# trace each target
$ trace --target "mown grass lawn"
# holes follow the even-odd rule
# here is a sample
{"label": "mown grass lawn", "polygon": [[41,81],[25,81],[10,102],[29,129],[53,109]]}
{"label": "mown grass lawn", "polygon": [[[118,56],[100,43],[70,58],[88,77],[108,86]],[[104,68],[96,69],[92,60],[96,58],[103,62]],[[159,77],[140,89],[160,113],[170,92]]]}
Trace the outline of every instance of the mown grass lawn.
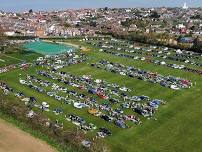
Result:
{"label": "mown grass lawn", "polygon": [[32,52],[27,51],[23,51],[21,52],[17,52],[5,53],[7,54],[0,53],[0,68],[13,64],[16,64],[21,63],[25,61],[28,62],[32,62],[32,60],[37,58],[38,57],[42,55]]}
{"label": "mown grass lawn", "polygon": [[[112,83],[116,83],[120,85],[123,85],[134,90],[129,94],[138,95],[145,95],[155,99],[162,99],[168,102],[166,105],[160,107],[155,116],[158,120],[147,120],[141,117],[143,124],[138,126],[134,125],[130,125],[131,127],[127,129],[121,129],[113,124],[108,123],[101,119],[90,115],[87,113],[87,109],[77,110],[71,105],[64,105],[59,103],[54,99],[43,94],[37,92],[25,86],[20,85],[19,81],[19,73],[23,78],[27,74],[36,74],[36,69],[32,67],[27,72],[19,69],[0,75],[0,80],[4,80],[13,88],[24,93],[29,96],[35,96],[38,101],[44,101],[49,103],[51,108],[58,107],[62,107],[65,113],[61,115],[57,116],[49,112],[43,112],[53,120],[57,119],[62,122],[64,122],[65,128],[71,129],[76,127],[70,122],[65,121],[64,116],[66,114],[74,113],[84,118],[87,122],[91,122],[99,127],[103,126],[112,130],[113,135],[105,139],[106,143],[113,152],[191,152],[200,152],[202,148],[202,140],[201,136],[202,132],[202,118],[201,120],[202,112],[202,76],[183,71],[153,65],[146,62],[136,61],[119,57],[115,57],[104,53],[99,52],[94,47],[90,52],[85,52],[89,59],[87,62],[61,69],[76,75],[90,75],[94,78],[104,79]],[[90,64],[98,61],[104,59],[111,61],[133,66],[159,73],[165,75],[179,76],[191,80],[194,85],[191,89],[185,89],[177,91],[162,87],[157,84],[153,84],[125,76],[123,76],[91,67]],[[96,132],[91,132],[87,134],[92,137]],[[131,115],[135,112],[130,111]],[[39,78],[45,79],[43,76]],[[90,46],[86,45],[84,46],[88,47]],[[99,102],[103,102],[100,99]]]}

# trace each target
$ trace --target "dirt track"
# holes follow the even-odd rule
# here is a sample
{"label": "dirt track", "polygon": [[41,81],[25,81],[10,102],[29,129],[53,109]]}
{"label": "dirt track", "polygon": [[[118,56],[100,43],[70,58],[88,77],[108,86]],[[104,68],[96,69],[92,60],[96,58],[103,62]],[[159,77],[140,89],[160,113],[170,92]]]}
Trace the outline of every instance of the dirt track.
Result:
{"label": "dirt track", "polygon": [[24,132],[10,124],[1,119],[0,120],[0,152],[56,152],[56,150],[52,149],[52,147],[48,145],[43,141],[40,140],[33,137],[29,134],[25,132]]}

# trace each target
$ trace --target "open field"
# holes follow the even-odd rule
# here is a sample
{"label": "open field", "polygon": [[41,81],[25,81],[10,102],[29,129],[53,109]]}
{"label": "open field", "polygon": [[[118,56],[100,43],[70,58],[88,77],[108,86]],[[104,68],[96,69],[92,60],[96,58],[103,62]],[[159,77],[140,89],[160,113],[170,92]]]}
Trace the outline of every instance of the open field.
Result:
{"label": "open field", "polygon": [[17,59],[12,57],[12,56],[1,54],[0,55],[0,67],[4,67],[9,65],[12,64],[16,64],[20,62],[21,62],[21,61]]}
{"label": "open field", "polygon": [[3,67],[13,64],[16,64],[21,63],[26,61],[27,62],[31,62],[31,61],[39,56],[40,56],[42,55],[32,52],[25,51],[21,52],[15,52],[7,54],[4,54],[0,53],[0,68]]}
{"label": "open field", "polygon": [[50,152],[55,152],[48,144],[43,141],[41,141],[35,138],[29,134],[24,132],[19,129],[15,127],[9,123],[1,119],[0,120],[0,131],[1,129],[0,136],[0,152],[28,152],[26,151],[33,152],[43,151]]}
{"label": "open field", "polygon": [[[27,71],[18,69],[0,75],[0,80],[7,82],[9,86],[10,86],[19,92],[22,92],[28,96],[33,96],[37,98],[37,101],[44,101],[48,103],[51,109],[58,107],[63,109],[64,113],[59,115],[55,115],[49,112],[43,112],[43,114],[47,116],[52,120],[57,120],[64,123],[64,128],[68,129],[77,128],[72,123],[65,120],[65,115],[73,113],[83,118],[88,122],[91,122],[98,127],[105,127],[110,129],[113,135],[103,139],[113,152],[123,151],[126,152],[156,152],[160,151],[167,152],[199,152],[202,148],[202,140],[201,136],[202,132],[202,118],[201,120],[202,113],[201,108],[202,110],[202,76],[177,69],[166,68],[163,66],[159,66],[135,60],[123,58],[97,51],[99,50],[82,42],[74,40],[66,42],[76,44],[92,50],[85,53],[88,58],[89,59],[85,62],[60,69],[60,71],[64,71],[78,76],[89,75],[96,79],[103,79],[111,83],[116,83],[122,86],[125,86],[133,90],[128,94],[135,95],[143,95],[151,97],[153,99],[161,99],[168,102],[167,104],[161,106],[155,115],[156,120],[152,119],[149,120],[140,116],[139,116],[143,122],[141,125],[137,125],[129,123],[130,128],[123,129],[118,127],[112,123],[109,123],[97,117],[92,116],[87,112],[87,108],[80,109],[76,109],[71,105],[61,104],[54,99],[42,93],[40,93],[30,88],[19,83],[19,77],[26,79],[26,74],[33,75],[41,79],[56,83],[64,87],[65,85],[57,81],[37,75],[36,70],[48,70],[41,67],[30,67]],[[174,90],[155,84],[124,76],[100,69],[94,68],[89,65],[104,59],[120,63],[124,65],[133,66],[154,72],[157,72],[164,75],[171,75],[185,78],[192,81],[193,85],[190,89]],[[67,87],[82,93],[89,95],[87,91],[82,91],[77,88]],[[97,130],[86,133],[90,137],[94,137]],[[99,103],[105,102],[105,101],[93,95]],[[127,113],[132,114],[136,114],[132,110],[128,110]],[[36,111],[41,112],[40,110],[36,109]]]}

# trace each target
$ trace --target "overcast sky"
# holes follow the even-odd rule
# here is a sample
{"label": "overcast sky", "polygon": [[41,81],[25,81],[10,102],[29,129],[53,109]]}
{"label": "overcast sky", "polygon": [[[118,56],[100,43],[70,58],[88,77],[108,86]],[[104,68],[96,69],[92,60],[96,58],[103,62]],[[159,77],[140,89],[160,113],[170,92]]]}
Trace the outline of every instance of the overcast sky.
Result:
{"label": "overcast sky", "polygon": [[73,8],[75,9],[80,8],[91,8],[110,7],[114,7],[112,8],[119,7],[157,7],[161,6],[172,7],[181,7],[185,1],[186,3],[187,1],[188,6],[193,7],[202,7],[202,0],[0,0],[0,10],[9,11],[23,11],[27,10],[32,9],[35,11],[42,10],[55,10],[60,9],[60,10],[64,9]]}

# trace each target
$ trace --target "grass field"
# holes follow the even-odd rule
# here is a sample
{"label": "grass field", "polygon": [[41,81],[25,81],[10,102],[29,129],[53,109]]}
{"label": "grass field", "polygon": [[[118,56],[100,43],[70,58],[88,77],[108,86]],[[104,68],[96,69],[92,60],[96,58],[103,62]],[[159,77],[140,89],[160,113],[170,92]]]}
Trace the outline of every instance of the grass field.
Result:
{"label": "grass field", "polygon": [[3,67],[13,64],[16,64],[21,63],[25,61],[28,62],[32,62],[32,60],[42,55],[29,51],[31,52],[25,51],[21,51],[23,52],[14,52],[6,54],[0,53],[0,68]]}
{"label": "grass field", "polygon": [[[49,103],[51,108],[60,106],[64,109],[65,113],[61,115],[57,116],[52,113],[44,112],[45,115],[54,120],[57,119],[64,123],[65,128],[70,129],[76,127],[72,123],[64,120],[64,114],[73,113],[83,117],[87,122],[91,122],[99,127],[104,126],[108,128],[112,131],[113,135],[105,139],[106,144],[108,145],[113,152],[157,152],[161,151],[166,152],[200,152],[202,148],[202,140],[201,136],[202,132],[202,118],[201,120],[202,112],[202,76],[175,69],[167,68],[163,66],[157,66],[144,62],[136,61],[119,57],[112,56],[98,51],[98,50],[87,45],[82,42],[74,41],[68,41],[68,42],[81,45],[92,50],[84,53],[90,58],[87,62],[75,65],[62,69],[62,70],[78,75],[90,75],[94,78],[104,79],[112,83],[118,83],[119,85],[123,85],[134,90],[130,94],[141,95],[145,95],[155,99],[155,98],[162,99],[168,102],[166,105],[161,106],[155,115],[158,120],[148,120],[141,117],[143,124],[138,126],[134,125],[127,129],[122,129],[99,118],[91,116],[87,113],[87,109],[78,110],[69,105],[61,105],[54,99],[43,94],[37,92],[25,86],[20,85],[19,81],[19,74],[25,77],[27,73],[35,75],[36,69],[32,67],[27,71],[17,69],[8,73],[1,74],[0,79],[5,81],[16,90],[23,92],[29,96],[35,96],[40,101],[45,101]],[[193,88],[176,91],[161,86],[157,84],[153,84],[139,80],[116,74],[102,70],[99,70],[88,65],[102,59],[106,59],[110,61],[121,63],[125,65],[129,65],[154,72],[160,73],[164,75],[170,75],[182,77],[192,81],[194,85]],[[24,58],[20,55],[15,54],[14,56],[21,59]],[[96,132],[90,132],[87,136],[93,136]],[[38,56],[37,54],[29,58],[30,60]],[[44,77],[40,77],[41,79],[45,79]],[[100,98],[98,102],[102,102]],[[135,112],[129,111],[131,114]]]}

